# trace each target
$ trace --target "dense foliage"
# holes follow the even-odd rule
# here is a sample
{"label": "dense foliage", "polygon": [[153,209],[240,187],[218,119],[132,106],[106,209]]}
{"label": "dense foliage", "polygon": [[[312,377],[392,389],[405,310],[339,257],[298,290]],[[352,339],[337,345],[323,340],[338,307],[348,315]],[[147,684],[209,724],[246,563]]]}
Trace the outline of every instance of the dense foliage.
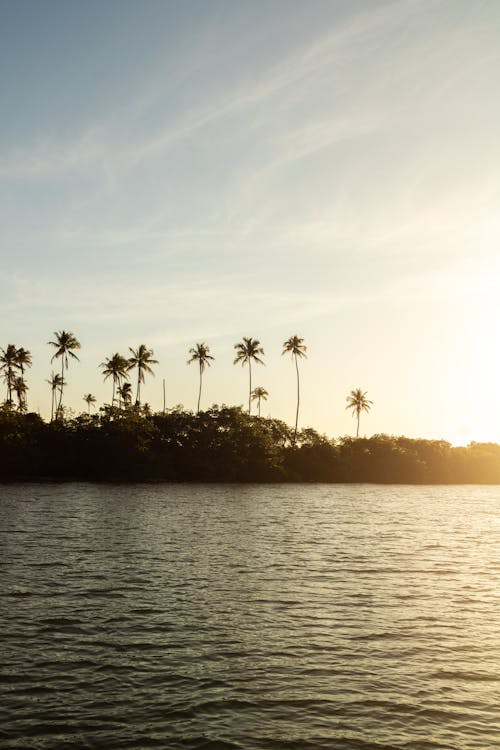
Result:
{"label": "dense foliage", "polygon": [[106,406],[99,415],[82,414],[74,418],[60,419],[47,423],[34,413],[24,414],[5,407],[0,412],[0,479],[36,478],[110,480],[224,481],[229,482],[274,481],[409,483],[500,483],[500,445],[472,443],[467,447],[453,447],[445,441],[418,440],[382,435],[359,439],[347,437],[331,440],[310,428],[298,432],[294,442],[294,430],[279,420],[250,416],[240,408],[215,406],[196,415],[178,408],[164,413],[150,414],[146,407],[132,406],[126,409]]}

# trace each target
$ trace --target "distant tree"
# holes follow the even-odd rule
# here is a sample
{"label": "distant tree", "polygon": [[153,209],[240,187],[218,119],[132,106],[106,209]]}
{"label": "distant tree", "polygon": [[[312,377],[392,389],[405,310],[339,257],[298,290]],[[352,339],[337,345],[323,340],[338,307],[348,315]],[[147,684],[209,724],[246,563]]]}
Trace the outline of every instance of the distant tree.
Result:
{"label": "distant tree", "polygon": [[264,350],[260,345],[260,341],[251,338],[243,337],[242,341],[234,345],[236,351],[236,355],[233,364],[241,363],[243,365],[248,364],[249,372],[249,389],[248,412],[250,415],[251,411],[252,375],[251,366],[252,361],[253,361],[259,364],[264,364],[263,360],[258,355],[264,355]]}
{"label": "distant tree", "polygon": [[78,361],[80,360],[73,350],[78,350],[82,347],[73,333],[62,330],[59,332],[54,332],[55,341],[49,341],[48,344],[56,348],[56,352],[51,359],[51,364],[56,358],[61,358],[61,383],[59,387],[59,400],[56,411],[56,415],[61,413],[63,390],[65,384],[64,377],[64,368],[69,366],[69,357]]}
{"label": "distant tree", "polygon": [[60,374],[56,374],[52,373],[51,379],[46,381],[51,387],[51,422],[53,421],[56,402],[56,397],[57,391],[62,389],[65,384]]}
{"label": "distant tree", "polygon": [[115,389],[118,388],[123,380],[128,378],[128,371],[130,368],[129,362],[126,358],[119,354],[115,353],[99,365],[103,370],[104,381],[110,377],[112,378],[112,395],[111,406],[114,406],[115,396]]}
{"label": "distant tree", "polygon": [[209,346],[204,343],[196,343],[195,347],[189,349],[189,353],[191,356],[187,363],[188,364],[194,361],[197,361],[199,366],[199,389],[197,407],[197,414],[200,410],[200,404],[202,385],[202,376],[206,366],[210,366],[210,360],[214,360],[214,357],[209,354],[210,350]]}
{"label": "distant tree", "polygon": [[22,376],[18,376],[13,379],[12,389],[16,394],[18,401],[18,411],[22,413],[27,412],[26,395],[28,388]]}
{"label": "distant tree", "polygon": [[10,409],[12,406],[12,394],[15,377],[15,371],[18,367],[17,356],[17,349],[13,344],[9,344],[5,349],[0,349],[0,369],[3,373],[4,380],[7,387],[6,403]]}
{"label": "distant tree", "polygon": [[298,358],[307,357],[306,352],[307,348],[304,344],[304,339],[294,335],[284,342],[283,347],[282,355],[289,352],[295,362],[297,382],[297,400],[296,415],[294,435],[294,442],[296,441],[298,421],[300,398],[300,384],[299,379]]}
{"label": "distant tree", "polygon": [[136,404],[140,405],[140,385],[145,382],[145,372],[154,376],[154,375],[151,365],[158,364],[157,360],[153,359],[153,350],[148,349],[143,343],[135,350],[129,346],[129,350],[133,356],[129,358],[129,369],[137,368],[138,373],[136,397]]}
{"label": "distant tree", "polygon": [[120,407],[122,400],[126,408],[127,407],[130,406],[132,398],[132,387],[129,382],[125,382],[122,386],[118,388],[118,392],[120,401]]}
{"label": "distant tree", "polygon": [[[31,367],[32,363],[32,357],[30,352],[22,347],[17,349],[16,356],[16,363],[21,372],[21,376],[24,381],[24,376],[25,368]],[[27,385],[23,397],[24,406],[24,410],[27,411],[27,399],[26,395],[28,388]]]}
{"label": "distant tree", "polygon": [[367,392],[363,392],[360,388],[358,388],[351,391],[350,395],[346,399],[348,403],[345,409],[352,409],[353,413],[357,419],[357,425],[356,438],[359,438],[359,425],[361,412],[364,411],[368,413],[373,402],[367,399],[366,396]]}
{"label": "distant tree", "polygon": [[96,402],[96,398],[90,393],[83,395],[83,400],[87,403],[88,411],[89,416],[90,414],[90,409],[91,405],[93,406]]}
{"label": "distant tree", "polygon": [[251,396],[251,400],[257,400],[258,408],[258,416],[261,417],[261,400],[267,400],[268,393],[266,389],[260,386],[258,386],[252,391]]}

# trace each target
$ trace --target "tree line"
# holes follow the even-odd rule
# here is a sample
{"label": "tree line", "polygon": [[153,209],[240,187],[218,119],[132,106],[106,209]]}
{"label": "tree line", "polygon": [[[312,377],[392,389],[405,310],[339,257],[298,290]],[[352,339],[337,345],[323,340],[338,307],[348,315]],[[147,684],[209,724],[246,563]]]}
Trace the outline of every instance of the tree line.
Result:
{"label": "tree line", "polygon": [[47,423],[36,413],[22,413],[4,406],[0,408],[0,480],[32,479],[114,481],[251,482],[361,482],[384,483],[500,483],[500,445],[472,443],[466,448],[452,446],[445,441],[418,440],[382,435],[365,438],[345,437],[330,439],[310,428],[297,431],[280,420],[253,415],[239,407],[215,406],[195,414],[179,408],[153,414],[146,406],[133,404],[127,409],[107,405],[97,414],[83,413],[71,419],[56,419]]}
{"label": "tree line", "polygon": [[[132,404],[132,385],[129,381],[129,375],[135,368],[137,375],[135,406],[141,406],[141,386],[145,381],[146,374],[154,375],[153,366],[159,364],[154,357],[154,351],[141,343],[136,349],[129,347],[129,356],[124,356],[116,352],[99,364],[104,380],[111,379],[112,383],[111,406],[128,409]],[[13,392],[17,397],[17,410],[21,413],[28,412],[27,397],[28,386],[25,379],[25,369],[32,365],[32,357],[28,350],[10,344],[4,349],[0,349],[0,368],[7,388],[4,408],[14,409]],[[52,373],[48,382],[51,392],[51,421],[64,419],[63,392],[66,385],[65,374],[71,360],[80,361],[76,352],[82,347],[73,332],[63,330],[54,332],[54,339],[46,343],[56,350],[50,361],[61,360],[61,373]],[[261,401],[267,400],[268,392],[263,386],[252,387],[252,364],[263,364],[264,350],[259,340],[244,336],[234,347],[236,354],[233,364],[247,365],[249,375],[248,414],[251,414],[252,401],[257,401],[258,416],[260,417]],[[299,359],[306,357],[307,348],[302,338],[294,334],[283,343],[282,354],[290,354],[295,365],[297,394],[294,433],[294,441],[297,437],[300,400],[300,390]],[[199,385],[196,413],[200,412],[203,376],[205,370],[215,358],[210,353],[210,348],[204,341],[189,349],[190,357],[186,364],[197,363],[199,368]],[[356,437],[359,436],[360,413],[369,410],[373,402],[366,398],[366,393],[358,388],[353,390],[347,398],[347,409],[351,409],[357,421]],[[97,400],[91,392],[83,395],[89,415]]]}

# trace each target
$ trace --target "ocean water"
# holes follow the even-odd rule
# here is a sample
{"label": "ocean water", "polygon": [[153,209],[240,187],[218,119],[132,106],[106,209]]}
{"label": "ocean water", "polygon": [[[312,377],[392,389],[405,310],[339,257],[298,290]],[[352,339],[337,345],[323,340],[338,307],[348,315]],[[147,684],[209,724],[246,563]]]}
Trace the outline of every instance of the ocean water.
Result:
{"label": "ocean water", "polygon": [[344,485],[103,485],[85,484],[0,484],[0,747],[8,749],[121,748],[292,750],[340,749],[485,750],[500,747],[500,487],[427,487]]}

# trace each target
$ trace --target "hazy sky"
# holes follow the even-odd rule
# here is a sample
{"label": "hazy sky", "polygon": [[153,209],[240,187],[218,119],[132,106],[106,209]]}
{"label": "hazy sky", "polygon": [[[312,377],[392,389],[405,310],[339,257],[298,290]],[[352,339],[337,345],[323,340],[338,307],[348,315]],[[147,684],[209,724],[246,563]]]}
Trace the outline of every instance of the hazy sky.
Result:
{"label": "hazy sky", "polygon": [[31,349],[35,363],[28,376],[30,407],[49,414],[50,340],[55,330],[72,330],[81,342],[80,363],[71,363],[65,401],[76,411],[86,408],[81,396],[89,391],[109,403],[112,383],[104,383],[98,366],[106,357],[145,342],[161,362],[142,392],[154,409],[162,408],[162,378],[166,379],[167,405],[196,406],[198,370],[185,364],[195,341],[208,342],[216,359],[205,375],[203,403],[246,404],[247,370],[233,366],[234,344],[246,335],[261,340],[267,365],[255,369],[254,383],[270,391],[262,412],[294,423],[295,375],[291,360],[280,355],[283,341],[294,333],[305,338],[309,356],[301,366],[303,389],[301,423],[333,436],[352,432],[356,424],[345,408],[348,391],[360,386],[375,403],[370,414],[362,418],[361,432],[441,438],[464,444],[473,439],[500,441],[500,3],[496,0],[365,0],[300,0],[52,1],[0,0],[0,295],[1,347],[11,343]]}

